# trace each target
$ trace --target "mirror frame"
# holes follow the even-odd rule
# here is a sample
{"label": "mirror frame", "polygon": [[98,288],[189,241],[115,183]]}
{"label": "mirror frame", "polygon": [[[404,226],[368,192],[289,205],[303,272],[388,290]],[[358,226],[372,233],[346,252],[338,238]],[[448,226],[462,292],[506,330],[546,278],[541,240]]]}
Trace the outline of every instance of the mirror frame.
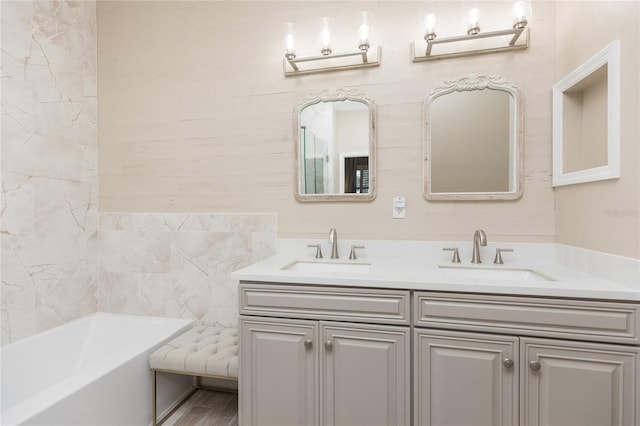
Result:
{"label": "mirror frame", "polygon": [[[376,157],[376,110],[374,101],[356,89],[336,88],[314,92],[301,101],[294,110],[293,119],[294,163],[294,191],[295,199],[302,202],[334,202],[338,201],[359,202],[373,201],[376,196],[377,164]],[[299,137],[300,117],[304,108],[322,102],[334,102],[348,100],[365,104],[369,110],[369,121],[370,125],[369,134],[369,192],[365,194],[302,194],[300,178],[300,142]]]}
{"label": "mirror frame", "polygon": [[[522,91],[514,85],[500,76],[492,76],[469,74],[470,75],[453,80],[445,81],[443,85],[435,88],[427,97],[424,104],[424,140],[423,151],[424,157],[423,168],[424,198],[435,201],[442,200],[514,200],[522,197],[524,175],[523,164],[524,116],[524,103]],[[431,188],[431,136],[430,113],[431,103],[438,97],[455,92],[472,91],[486,89],[505,91],[512,97],[514,110],[512,116],[513,124],[514,150],[511,154],[511,160],[515,168],[514,174],[510,179],[516,190],[505,192],[452,192],[432,193]]]}
{"label": "mirror frame", "polygon": [[[552,187],[619,178],[620,175],[620,41],[616,39],[580,66],[553,85],[553,143],[553,168]],[[607,165],[569,172],[564,172],[564,145],[563,136],[564,114],[564,94],[596,72],[605,65],[607,65]]]}

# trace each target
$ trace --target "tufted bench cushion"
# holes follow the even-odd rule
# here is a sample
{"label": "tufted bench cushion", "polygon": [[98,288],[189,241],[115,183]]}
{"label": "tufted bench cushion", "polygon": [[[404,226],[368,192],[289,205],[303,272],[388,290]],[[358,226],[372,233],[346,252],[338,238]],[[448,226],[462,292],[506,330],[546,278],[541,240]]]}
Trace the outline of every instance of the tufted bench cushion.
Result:
{"label": "tufted bench cushion", "polygon": [[233,379],[238,377],[238,329],[220,326],[197,325],[188,331],[172,340],[151,354],[149,361],[151,370],[160,370],[202,376],[209,376]]}

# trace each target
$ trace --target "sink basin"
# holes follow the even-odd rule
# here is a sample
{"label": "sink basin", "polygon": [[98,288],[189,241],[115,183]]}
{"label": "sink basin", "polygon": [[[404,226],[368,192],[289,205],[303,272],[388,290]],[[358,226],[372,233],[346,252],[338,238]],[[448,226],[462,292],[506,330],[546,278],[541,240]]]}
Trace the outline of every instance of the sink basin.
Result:
{"label": "sink basin", "polygon": [[352,262],[318,261],[294,261],[280,268],[281,270],[294,271],[308,273],[367,273],[372,265],[370,263]]}
{"label": "sink basin", "polygon": [[555,281],[554,279],[534,270],[526,268],[503,267],[481,266],[475,266],[437,265],[444,276],[444,277],[451,278],[471,279],[496,280],[529,281]]}

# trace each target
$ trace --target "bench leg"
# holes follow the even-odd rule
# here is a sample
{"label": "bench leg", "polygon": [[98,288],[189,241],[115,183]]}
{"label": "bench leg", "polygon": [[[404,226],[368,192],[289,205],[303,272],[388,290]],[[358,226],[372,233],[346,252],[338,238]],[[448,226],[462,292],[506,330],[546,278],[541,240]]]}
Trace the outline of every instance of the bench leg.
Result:
{"label": "bench leg", "polygon": [[152,370],[152,417],[153,415],[152,425],[155,426],[157,425],[157,390],[156,373],[156,369]]}
{"label": "bench leg", "polygon": [[157,370],[152,369],[152,414],[153,418],[152,425],[155,426],[160,426],[188,400],[198,389],[197,386],[189,392],[167,413],[159,419],[157,417]]}

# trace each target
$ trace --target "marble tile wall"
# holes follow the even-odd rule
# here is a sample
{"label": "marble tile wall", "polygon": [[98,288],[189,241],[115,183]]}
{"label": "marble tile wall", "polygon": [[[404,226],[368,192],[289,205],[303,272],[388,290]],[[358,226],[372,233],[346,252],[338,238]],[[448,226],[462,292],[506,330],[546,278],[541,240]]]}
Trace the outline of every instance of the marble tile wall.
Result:
{"label": "marble tile wall", "polygon": [[98,305],[97,292],[97,270],[93,256],[97,225],[97,165],[98,159],[96,65],[96,2],[89,0],[79,1],[1,1],[2,91],[1,138],[2,142],[1,173],[2,180],[0,241],[1,245],[1,342],[5,344],[95,311]]}
{"label": "marble tile wall", "polygon": [[98,248],[100,311],[142,315],[181,317],[220,323],[228,325],[237,323],[237,282],[230,279],[230,272],[275,254],[276,244],[277,218],[275,214],[218,214],[196,213],[101,213],[99,217]]}
{"label": "marble tile wall", "polygon": [[98,155],[96,65],[96,1],[1,1],[0,6],[2,56],[1,85],[2,117],[1,175],[2,181],[0,239],[1,246],[0,287],[1,343],[6,344],[96,311],[191,318],[226,323],[235,322],[237,313],[236,284],[228,279],[231,271],[275,253],[276,214],[188,214],[172,213],[98,214]]}

